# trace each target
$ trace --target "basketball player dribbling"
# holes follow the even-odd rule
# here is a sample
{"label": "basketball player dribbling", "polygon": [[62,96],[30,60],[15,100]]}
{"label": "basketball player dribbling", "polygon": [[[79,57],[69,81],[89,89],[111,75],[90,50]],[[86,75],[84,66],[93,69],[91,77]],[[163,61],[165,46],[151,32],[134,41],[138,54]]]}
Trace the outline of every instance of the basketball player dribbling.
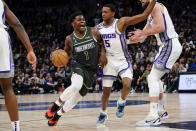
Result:
{"label": "basketball player dribbling", "polygon": [[[87,94],[87,88],[91,86],[96,79],[96,75],[98,70],[99,61],[102,67],[107,63],[107,60],[105,56],[105,49],[103,43],[103,42],[97,29],[95,28],[86,26],[86,22],[84,17],[82,13],[80,12],[74,12],[70,17],[71,23],[74,29],[73,33],[70,35],[66,37],[65,44],[65,50],[67,53],[70,58],[71,56],[71,68],[72,72],[71,81],[71,85],[64,90],[64,91],[61,95],[58,100],[57,100],[50,106],[45,115],[48,120],[49,118],[48,124],[49,126],[53,126],[57,125],[59,118],[65,113],[66,113],[72,109],[77,103],[81,98]],[[60,107],[65,100],[65,103],[61,109]],[[99,47],[100,45],[101,49],[99,51]]]}
{"label": "basketball player dribbling", "polygon": [[[164,107],[163,96],[163,87],[161,84],[161,78],[165,73],[169,72],[172,67],[176,61],[179,57],[182,51],[182,47],[178,39],[178,35],[175,30],[173,24],[166,7],[162,4],[157,2],[152,12],[149,16],[147,23],[143,30],[139,30],[139,29],[134,32],[131,32],[131,36],[133,34],[135,34],[129,38],[133,42],[137,42],[141,40],[144,40],[147,36],[154,35],[156,37],[158,45],[160,46],[159,51],[155,58],[152,69],[147,79],[148,81],[149,90],[150,104],[150,111],[146,118],[143,120],[136,123],[137,126],[150,126],[159,125],[161,124],[161,120],[168,118],[168,114]],[[147,2],[147,0],[140,0],[142,4],[143,7],[145,7]]]}
{"label": "basketball player dribbling", "polygon": [[131,62],[130,58],[131,59],[127,49],[127,42],[125,35],[125,31],[128,26],[136,24],[145,20],[151,12],[154,7],[155,3],[155,0],[148,0],[149,4],[146,10],[141,14],[131,17],[123,17],[119,19],[115,19],[114,17],[115,13],[115,9],[114,5],[110,4],[104,5],[102,9],[102,14],[103,22],[98,25],[97,27],[104,41],[104,43],[106,50],[106,55],[108,62],[106,66],[104,67],[103,72],[103,76],[102,81],[103,87],[102,104],[102,108],[99,116],[97,122],[97,126],[102,125],[104,124],[106,119],[107,119],[107,111],[106,109],[107,107],[110,94],[113,83],[117,76],[118,74],[122,79],[122,81],[123,87],[121,91],[121,95],[118,101],[117,102],[117,106],[116,117],[121,118],[123,117],[124,113],[124,109],[126,101],[126,98],[130,91],[131,84],[131,80],[133,75]]}
{"label": "basketball player dribbling", "polygon": [[28,36],[25,30],[20,22],[10,9],[8,7],[4,1],[0,0],[0,15],[3,17],[0,17],[0,83],[3,93],[5,97],[5,101],[11,122],[12,127],[14,131],[20,131],[19,123],[18,110],[17,100],[12,88],[12,80],[14,76],[14,65],[11,46],[10,44],[11,42],[9,35],[7,31],[7,26],[5,25],[5,21],[13,28],[16,33],[18,37],[22,42],[26,48],[28,53],[27,58],[28,62],[33,65],[32,66],[32,67],[35,71],[36,65],[36,57],[34,53]]}

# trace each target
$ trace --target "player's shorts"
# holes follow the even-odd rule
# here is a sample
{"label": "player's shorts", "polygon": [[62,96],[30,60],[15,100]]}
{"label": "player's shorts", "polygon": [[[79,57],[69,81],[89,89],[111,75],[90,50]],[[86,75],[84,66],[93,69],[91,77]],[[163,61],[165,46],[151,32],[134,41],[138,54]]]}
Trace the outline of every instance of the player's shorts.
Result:
{"label": "player's shorts", "polygon": [[113,83],[116,79],[118,75],[122,78],[122,79],[126,77],[132,79],[133,75],[133,72],[131,62],[129,61],[125,58],[118,58],[110,56],[107,57],[108,62],[106,66],[104,67],[103,72],[103,77],[102,79],[103,87],[112,87]]}
{"label": "player's shorts", "polygon": [[159,49],[159,51],[155,58],[155,60],[153,64],[154,68],[155,68],[161,71],[169,72],[172,67],[179,57],[182,51],[182,47],[178,39],[179,38],[176,38],[172,39],[165,41]]}
{"label": "player's shorts", "polygon": [[5,29],[1,28],[0,29],[0,78],[9,78],[14,77],[14,64],[12,52],[11,43],[10,45],[11,41],[8,33]]}
{"label": "player's shorts", "polygon": [[95,82],[97,75],[97,71],[99,70],[94,69],[96,70],[91,70],[80,67],[80,66],[75,65],[73,66],[72,67],[72,73],[76,73],[82,76],[83,78],[83,86],[88,89],[89,88],[93,85],[93,82]]}

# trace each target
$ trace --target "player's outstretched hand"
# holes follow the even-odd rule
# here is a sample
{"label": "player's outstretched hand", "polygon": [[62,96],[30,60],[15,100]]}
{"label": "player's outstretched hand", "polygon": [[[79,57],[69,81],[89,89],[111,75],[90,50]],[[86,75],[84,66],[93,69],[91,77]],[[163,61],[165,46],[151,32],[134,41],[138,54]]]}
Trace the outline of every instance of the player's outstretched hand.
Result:
{"label": "player's outstretched hand", "polygon": [[131,42],[132,43],[137,43],[145,40],[146,38],[147,37],[143,34],[142,30],[138,29],[135,29],[135,31],[129,32],[128,35],[129,39]]}
{"label": "player's outstretched hand", "polygon": [[36,70],[36,57],[34,52],[33,51],[29,51],[31,52],[28,52],[27,59],[30,64],[32,64],[32,69],[35,70]]}

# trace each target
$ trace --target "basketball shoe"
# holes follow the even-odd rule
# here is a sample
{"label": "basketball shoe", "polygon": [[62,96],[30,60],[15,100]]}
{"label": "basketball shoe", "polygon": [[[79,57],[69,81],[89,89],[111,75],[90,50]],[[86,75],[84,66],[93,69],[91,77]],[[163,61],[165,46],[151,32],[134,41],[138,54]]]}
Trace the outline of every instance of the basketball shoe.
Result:
{"label": "basketball shoe", "polygon": [[116,117],[121,118],[124,116],[124,111],[125,103],[120,104],[117,100],[117,106]]}
{"label": "basketball shoe", "polygon": [[161,124],[161,121],[159,116],[155,117],[148,115],[145,119],[136,123],[136,126],[140,127],[144,127],[157,126]]}
{"label": "basketball shoe", "polygon": [[165,110],[161,112],[158,112],[158,114],[160,118],[160,120],[164,120],[168,118],[169,116],[167,111]]}
{"label": "basketball shoe", "polygon": [[56,113],[55,114],[53,118],[48,120],[48,125],[51,126],[56,126],[58,122],[58,121],[61,116]]}
{"label": "basketball shoe", "polygon": [[45,117],[48,119],[52,119],[56,112],[58,111],[59,107],[56,103],[53,103],[48,109],[45,114]]}
{"label": "basketball shoe", "polygon": [[107,114],[101,112],[98,118],[96,125],[104,125],[105,124],[105,120],[108,118]]}

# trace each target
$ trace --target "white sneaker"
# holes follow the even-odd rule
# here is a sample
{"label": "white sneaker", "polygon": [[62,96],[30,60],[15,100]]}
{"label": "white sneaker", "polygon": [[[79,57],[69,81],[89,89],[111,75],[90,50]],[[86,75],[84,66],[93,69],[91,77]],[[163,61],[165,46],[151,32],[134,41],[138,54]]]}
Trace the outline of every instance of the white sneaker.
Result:
{"label": "white sneaker", "polygon": [[136,126],[140,127],[144,127],[157,126],[161,124],[161,122],[160,117],[155,117],[157,118],[153,117],[152,117],[148,115],[145,119],[136,123]]}
{"label": "white sneaker", "polygon": [[160,118],[160,120],[164,120],[168,118],[169,116],[166,110],[165,110],[161,112],[158,112],[158,114]]}

